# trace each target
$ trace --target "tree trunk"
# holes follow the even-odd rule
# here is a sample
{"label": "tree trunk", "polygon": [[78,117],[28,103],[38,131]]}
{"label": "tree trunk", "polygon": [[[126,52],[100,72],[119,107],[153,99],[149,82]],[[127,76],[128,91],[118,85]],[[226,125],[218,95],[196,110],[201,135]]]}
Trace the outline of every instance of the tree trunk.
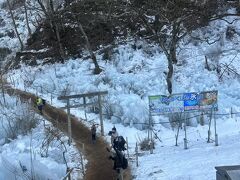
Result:
{"label": "tree trunk", "polygon": [[59,18],[56,14],[53,5],[53,1],[51,0],[47,0],[46,8],[41,0],[37,0],[37,1],[45,15],[49,21],[49,23],[51,26],[57,39],[57,41],[59,48],[59,52],[61,59],[61,63],[64,63],[65,54],[63,46],[61,42],[61,40],[59,26],[58,22]]}
{"label": "tree trunk", "polygon": [[207,56],[205,56],[205,67],[209,72],[211,70],[209,66]]}
{"label": "tree trunk", "polygon": [[177,64],[178,60],[177,62],[176,51],[176,42],[172,42],[172,44],[170,48],[170,57],[172,61],[173,64]]}
{"label": "tree trunk", "polygon": [[64,63],[65,54],[62,43],[61,42],[60,34],[59,29],[59,27],[57,23],[55,22],[53,22],[55,33],[56,35],[59,48],[59,53],[61,57],[61,63]]}
{"label": "tree trunk", "polygon": [[16,23],[14,17],[12,10],[11,5],[9,1],[10,0],[7,0],[7,5],[8,3],[9,10],[13,23],[15,31],[15,32],[20,43],[21,48],[21,52],[24,48],[23,43],[20,37],[19,32],[18,32]]}
{"label": "tree trunk", "polygon": [[78,27],[79,25],[80,30],[83,35],[86,42],[86,47],[89,52],[92,59],[95,67],[94,72],[94,74],[100,74],[102,70],[99,66],[95,55],[92,50],[87,36],[80,22],[78,22]]}
{"label": "tree trunk", "polygon": [[172,83],[173,69],[173,65],[172,61],[171,56],[169,56],[167,57],[168,61],[168,70],[167,77],[166,82],[167,80],[167,85],[168,91],[171,96],[172,92]]}
{"label": "tree trunk", "polygon": [[173,25],[172,34],[171,32],[172,36],[170,46],[169,52],[172,63],[177,64],[176,51],[177,48],[176,48],[178,40],[177,41],[178,36],[179,28],[180,25],[176,22],[174,22]]}
{"label": "tree trunk", "polygon": [[3,75],[1,72],[0,77],[0,81],[1,85],[2,93],[4,104],[5,106],[6,104],[5,93],[4,88]]}
{"label": "tree trunk", "polygon": [[58,22],[59,18],[57,14],[57,17],[54,9],[53,2],[52,0],[49,0],[48,5],[49,16],[50,20],[52,23],[53,27],[57,40],[59,48],[59,53],[61,57],[61,63],[64,63],[65,54],[63,46],[61,40],[59,26]]}
{"label": "tree trunk", "polygon": [[29,20],[27,10],[26,0],[25,0],[24,5],[24,9],[25,13],[26,23],[28,31],[28,35],[31,36],[32,32],[31,34],[31,30],[29,24]]}

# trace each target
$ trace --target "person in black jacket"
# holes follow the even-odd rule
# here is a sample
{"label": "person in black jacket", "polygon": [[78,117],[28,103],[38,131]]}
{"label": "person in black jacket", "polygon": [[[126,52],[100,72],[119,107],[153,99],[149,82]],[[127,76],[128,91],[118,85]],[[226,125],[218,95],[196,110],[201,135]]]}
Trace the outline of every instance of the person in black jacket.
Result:
{"label": "person in black jacket", "polygon": [[[118,174],[117,179],[118,180],[123,180],[123,174],[122,176],[123,171],[122,173],[123,169],[122,167],[123,165],[123,156],[122,152],[118,150],[115,147],[113,152],[112,150],[111,152],[111,156],[110,154],[109,159],[111,159],[115,162],[114,163],[113,169],[116,170],[117,174]],[[108,151],[110,151],[109,149]]]}
{"label": "person in black jacket", "polygon": [[96,140],[96,128],[97,128],[95,124],[93,124],[91,128],[91,129],[92,143],[95,144]]}

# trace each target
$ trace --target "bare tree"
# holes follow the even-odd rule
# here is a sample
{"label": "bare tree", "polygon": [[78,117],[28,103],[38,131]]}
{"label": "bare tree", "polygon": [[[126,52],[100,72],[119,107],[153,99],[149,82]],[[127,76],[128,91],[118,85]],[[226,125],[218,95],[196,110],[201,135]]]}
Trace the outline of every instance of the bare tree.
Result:
{"label": "bare tree", "polygon": [[95,55],[92,49],[88,38],[79,20],[78,22],[78,26],[80,30],[80,31],[82,34],[85,40],[86,44],[86,49],[89,51],[91,58],[93,61],[95,67],[94,72],[94,74],[99,74],[102,70],[99,66]]}
{"label": "bare tree", "polygon": [[28,11],[27,5],[27,1],[26,3],[27,0],[26,0],[24,2],[24,8],[26,23],[28,31],[28,35],[31,36],[32,32],[31,33],[31,29],[29,25]]}
{"label": "bare tree", "polygon": [[15,32],[20,43],[21,51],[24,49],[24,46],[19,33],[17,27],[14,16],[12,9],[12,7],[10,1],[11,0],[7,0],[7,3],[11,17],[13,24]]}
{"label": "bare tree", "polygon": [[4,81],[3,77],[3,73],[2,72],[4,71],[1,71],[0,76],[1,89],[2,89],[3,103],[5,104],[3,104],[0,102],[1,105],[5,105],[6,103],[5,93],[4,84],[5,84]]}
{"label": "bare tree", "polygon": [[53,31],[56,37],[58,43],[59,49],[59,53],[61,57],[61,62],[63,63],[66,56],[63,46],[62,41],[61,43],[60,28],[60,15],[58,11],[54,6],[54,4],[53,0],[45,0],[47,1],[41,0],[37,0],[37,2],[41,8],[46,18],[46,21],[50,24],[51,28]]}
{"label": "bare tree", "polygon": [[187,34],[191,34],[192,30],[202,26],[207,25],[212,17],[217,14],[217,8],[212,8],[217,6],[218,2],[217,0],[207,1],[200,3],[196,1],[188,0],[177,0],[179,1],[171,0],[152,0],[146,1],[136,0],[132,0],[131,7],[130,6],[131,15],[134,15],[137,20],[138,26],[143,30],[136,32],[140,36],[155,42],[160,46],[164,54],[166,55],[168,63],[168,70],[166,78],[167,84],[167,89],[170,95],[172,92],[172,79],[174,71],[174,64],[177,64],[178,61],[177,56],[177,50],[179,43]]}

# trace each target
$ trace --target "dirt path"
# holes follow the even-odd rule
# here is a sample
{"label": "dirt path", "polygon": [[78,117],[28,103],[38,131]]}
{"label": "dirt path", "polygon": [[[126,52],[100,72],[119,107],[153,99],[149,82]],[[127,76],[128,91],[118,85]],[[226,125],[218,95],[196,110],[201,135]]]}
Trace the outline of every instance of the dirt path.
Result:
{"label": "dirt path", "polygon": [[[91,133],[89,129],[84,125],[76,118],[72,117],[71,119],[72,123],[72,136],[76,143],[78,150],[82,152],[82,144],[83,142],[85,147],[84,150],[84,154],[88,161],[86,168],[87,169],[84,178],[86,180],[116,180],[116,172],[112,169],[113,165],[112,166],[112,161],[108,159],[109,153],[105,150],[108,145],[101,137],[98,137],[96,144],[91,144]],[[50,121],[62,131],[65,133],[67,132],[67,114],[63,110],[59,109],[47,104],[44,109],[44,117]],[[31,99],[34,103],[36,98],[33,94],[28,93],[18,90],[8,89],[7,91],[9,95],[13,94],[18,95],[24,100],[28,100]],[[131,178],[130,167],[124,173],[124,180],[130,180]]]}

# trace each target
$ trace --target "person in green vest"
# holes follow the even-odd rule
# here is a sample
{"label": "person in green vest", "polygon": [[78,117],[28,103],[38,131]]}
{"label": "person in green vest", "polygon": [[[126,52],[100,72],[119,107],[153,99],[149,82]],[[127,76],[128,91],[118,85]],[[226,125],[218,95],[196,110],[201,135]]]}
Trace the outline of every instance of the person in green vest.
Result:
{"label": "person in green vest", "polygon": [[38,109],[40,112],[40,114],[43,114],[42,110],[43,112],[43,107],[45,104],[45,100],[39,97],[36,99],[36,104],[38,108]]}

